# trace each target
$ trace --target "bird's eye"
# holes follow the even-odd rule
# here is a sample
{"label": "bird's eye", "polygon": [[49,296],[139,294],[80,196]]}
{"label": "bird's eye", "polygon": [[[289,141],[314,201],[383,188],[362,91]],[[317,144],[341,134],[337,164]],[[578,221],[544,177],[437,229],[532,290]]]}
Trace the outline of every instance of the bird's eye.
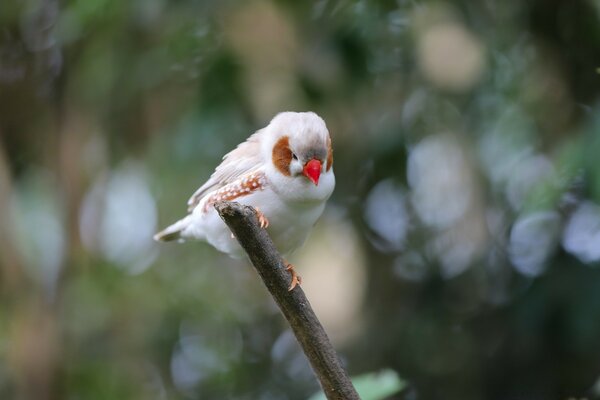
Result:
{"label": "bird's eye", "polygon": [[298,158],[296,154],[294,153],[292,153],[292,156],[293,160],[298,160]]}

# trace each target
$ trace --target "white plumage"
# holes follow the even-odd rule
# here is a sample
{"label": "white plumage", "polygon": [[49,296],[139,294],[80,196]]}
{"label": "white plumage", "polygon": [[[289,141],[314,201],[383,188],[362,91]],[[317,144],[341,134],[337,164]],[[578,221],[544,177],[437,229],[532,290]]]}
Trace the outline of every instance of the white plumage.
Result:
{"label": "white plumage", "polygon": [[189,215],[155,235],[155,239],[165,241],[194,239],[205,240],[217,249],[234,257],[242,257],[243,251],[212,205],[219,200],[231,200],[257,208],[269,222],[268,229],[279,251],[287,255],[301,245],[320,216],[335,186],[335,179],[332,167],[333,160],[330,136],[324,121],[313,112],[283,112],[274,117],[268,126],[258,131],[223,157],[222,162],[207,181],[192,196],[188,202]]}

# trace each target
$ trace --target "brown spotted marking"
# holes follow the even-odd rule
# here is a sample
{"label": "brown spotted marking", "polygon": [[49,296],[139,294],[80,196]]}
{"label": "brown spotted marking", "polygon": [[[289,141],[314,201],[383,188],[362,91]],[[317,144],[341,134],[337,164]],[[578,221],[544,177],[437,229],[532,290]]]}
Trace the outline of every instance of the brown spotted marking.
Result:
{"label": "brown spotted marking", "polygon": [[264,173],[260,172],[255,172],[220,188],[211,194],[207,198],[203,207],[203,212],[207,212],[209,208],[214,205],[217,201],[231,201],[265,188],[267,182]]}
{"label": "brown spotted marking", "polygon": [[285,176],[290,176],[289,168],[292,158],[292,152],[289,147],[289,138],[286,136],[282,136],[275,144],[272,153],[272,161],[276,168]]}
{"label": "brown spotted marking", "polygon": [[327,164],[326,171],[328,172],[331,168],[333,164],[333,155],[332,142],[330,137],[328,137],[327,142],[328,151],[327,154]]}

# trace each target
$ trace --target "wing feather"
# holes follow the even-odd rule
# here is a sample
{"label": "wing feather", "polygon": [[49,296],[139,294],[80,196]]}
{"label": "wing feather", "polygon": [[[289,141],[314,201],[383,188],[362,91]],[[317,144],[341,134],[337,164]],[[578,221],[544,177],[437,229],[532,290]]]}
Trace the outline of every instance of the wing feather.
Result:
{"label": "wing feather", "polygon": [[262,168],[261,148],[260,139],[263,133],[262,129],[253,134],[248,139],[237,146],[236,148],[225,155],[222,162],[215,170],[207,182],[202,185],[191,197],[188,201],[188,211],[192,211],[199,203],[202,198],[208,193],[218,189],[234,181],[241,176],[257,171]]}

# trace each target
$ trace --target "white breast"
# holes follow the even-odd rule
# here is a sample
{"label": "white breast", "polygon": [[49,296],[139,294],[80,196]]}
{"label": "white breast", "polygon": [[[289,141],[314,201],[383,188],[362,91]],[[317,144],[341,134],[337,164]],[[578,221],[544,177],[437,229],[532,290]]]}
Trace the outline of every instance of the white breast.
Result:
{"label": "white breast", "polygon": [[[263,189],[235,199],[239,203],[257,208],[269,219],[268,231],[278,250],[284,255],[289,254],[302,245],[316,222],[322,213],[335,184],[335,180],[332,172],[323,174],[319,186],[315,186],[306,179],[291,179],[287,182],[271,182]],[[190,223],[182,233],[182,237],[205,240],[220,251],[224,252],[236,258],[241,258],[244,254],[243,250],[213,207],[204,208],[201,203],[192,211]]]}

